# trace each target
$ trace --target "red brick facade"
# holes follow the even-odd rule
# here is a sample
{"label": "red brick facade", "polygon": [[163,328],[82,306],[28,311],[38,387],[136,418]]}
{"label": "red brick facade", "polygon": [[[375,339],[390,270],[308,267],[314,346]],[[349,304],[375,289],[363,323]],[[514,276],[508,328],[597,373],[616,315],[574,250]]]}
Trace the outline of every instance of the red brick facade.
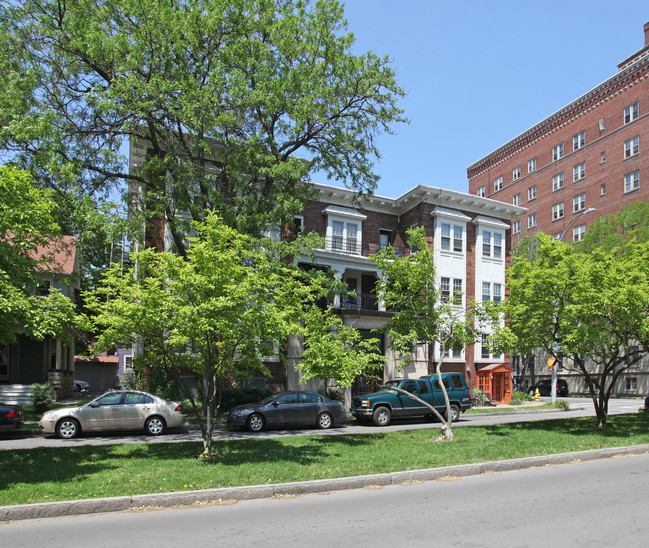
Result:
{"label": "red brick facade", "polygon": [[[477,194],[484,186],[485,196],[511,204],[520,194],[520,204],[529,211],[520,217],[521,233],[538,230],[559,236],[565,231],[564,240],[571,241],[576,227],[587,225],[598,217],[617,212],[622,204],[649,200],[649,23],[645,27],[645,47],[621,63],[617,74],[557,112],[472,165],[467,170],[470,194]],[[563,157],[555,160],[552,150],[563,142]],[[563,173],[563,188],[554,188],[553,179]],[[581,166],[585,167],[585,176],[574,182],[574,169],[581,175]],[[530,215],[536,215],[536,228],[527,228]],[[536,169],[528,172],[528,162],[535,159]],[[536,197],[528,197],[529,188],[536,186]],[[502,189],[494,188],[494,184],[502,176]],[[591,208],[596,210],[582,217],[583,211]],[[579,202],[577,211],[574,207],[575,198]],[[558,215],[563,202],[563,216]],[[585,203],[578,197],[585,194]]]}

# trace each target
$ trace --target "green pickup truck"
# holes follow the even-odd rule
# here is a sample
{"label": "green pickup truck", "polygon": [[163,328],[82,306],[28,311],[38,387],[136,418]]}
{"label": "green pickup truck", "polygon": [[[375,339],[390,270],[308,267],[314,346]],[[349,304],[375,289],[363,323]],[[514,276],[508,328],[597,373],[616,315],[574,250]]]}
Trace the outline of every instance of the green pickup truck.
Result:
{"label": "green pickup truck", "polygon": [[[392,417],[428,416],[435,418],[430,409],[414,399],[388,388],[393,386],[409,392],[432,405],[442,416],[446,417],[446,406],[443,393],[439,384],[437,375],[427,375],[416,379],[392,380],[385,383],[386,388],[374,393],[356,396],[352,400],[351,414],[361,423],[372,421],[377,426],[386,426],[390,424]],[[460,413],[465,411],[471,407],[470,391],[463,376],[459,373],[442,373],[442,380],[449,396],[451,421],[457,421]]]}

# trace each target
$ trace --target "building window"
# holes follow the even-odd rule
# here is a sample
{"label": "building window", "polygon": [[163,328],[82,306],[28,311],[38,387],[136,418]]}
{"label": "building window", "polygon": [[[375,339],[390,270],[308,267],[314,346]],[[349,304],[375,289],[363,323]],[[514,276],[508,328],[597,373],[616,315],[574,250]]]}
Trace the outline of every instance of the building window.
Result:
{"label": "building window", "polygon": [[391,239],[392,235],[391,231],[383,230],[379,230],[379,248],[382,249],[387,248],[391,243]]}
{"label": "building window", "polygon": [[453,228],[453,235],[454,233],[453,242],[453,251],[458,252],[463,252],[463,227],[455,225]]}
{"label": "building window", "polygon": [[602,197],[606,195],[606,183],[602,183],[600,186],[600,196],[602,196]]}
{"label": "building window", "polygon": [[294,221],[292,231],[294,235],[298,235],[304,228],[304,217],[302,216],[294,216]]}
{"label": "building window", "polygon": [[447,223],[442,223],[441,228],[442,226],[441,248],[444,250],[451,250],[451,228],[453,235],[453,251],[458,252],[463,252],[463,227],[456,225],[451,225]]}
{"label": "building window", "polygon": [[488,340],[488,336],[486,334],[482,334],[481,341],[481,357],[487,359],[491,358],[490,357],[490,352]]}
{"label": "building window", "polygon": [[493,257],[496,258],[501,258],[502,256],[502,235],[499,233],[494,233],[493,238]]}
{"label": "building window", "polygon": [[485,197],[486,193],[486,189],[484,185],[477,189],[476,195],[479,197]]}
{"label": "building window", "polygon": [[483,282],[482,285],[482,302],[486,302],[491,300],[491,283],[489,282]]}
{"label": "building window", "polygon": [[515,193],[512,200],[513,205],[518,206],[520,206],[521,202],[521,198],[520,193]]}
{"label": "building window", "polygon": [[633,121],[639,117],[639,105],[637,101],[631,105],[627,106],[624,110],[624,124],[627,124]]}
{"label": "building window", "polygon": [[637,136],[634,138],[629,140],[624,143],[624,159],[628,158],[638,154],[639,152],[639,137]]}
{"label": "building window", "polygon": [[536,214],[534,213],[529,215],[528,216],[528,228],[532,228],[536,227]]}
{"label": "building window", "polygon": [[502,299],[501,290],[502,292],[502,287],[500,283],[494,283],[493,286],[493,302],[496,304],[500,303]]}
{"label": "building window", "polygon": [[606,153],[607,152],[603,151],[600,156],[600,163],[606,163]]}
{"label": "building window", "polygon": [[638,386],[637,377],[626,377],[625,380],[625,390],[629,392],[637,392],[638,388]]}
{"label": "building window", "polygon": [[440,285],[441,301],[445,303],[449,302],[450,296],[450,278],[446,277],[441,277],[440,281]]}
{"label": "building window", "polygon": [[534,185],[528,188],[528,201],[531,201],[535,199],[536,197],[536,185]]}
{"label": "building window", "polygon": [[512,170],[512,180],[514,181],[518,180],[521,176],[521,170],[520,166],[518,166]]}
{"label": "building window", "polygon": [[491,232],[487,231],[483,231],[482,235],[483,243],[483,256],[486,257],[490,257],[491,255]]}
{"label": "building window", "polygon": [[573,182],[576,182],[585,178],[585,162],[583,162],[573,167]]}
{"label": "building window", "polygon": [[528,168],[528,173],[530,173],[536,170],[536,158],[533,158],[528,161],[528,165],[527,170]]}
{"label": "building window", "polygon": [[355,223],[346,223],[341,221],[333,220],[331,222],[332,231],[331,244],[330,250],[353,254],[360,254],[360,247],[358,237],[358,225]]}
{"label": "building window", "polygon": [[512,233],[515,234],[520,234],[521,230],[521,227],[520,220],[514,220],[512,223]]}
{"label": "building window", "polygon": [[578,242],[582,240],[586,231],[586,227],[585,223],[580,225],[573,228],[573,241],[574,241]]}
{"label": "building window", "polygon": [[554,221],[560,219],[564,217],[564,202],[559,202],[561,203],[555,204],[552,207],[552,220]]}
{"label": "building window", "polygon": [[36,290],[36,295],[39,296],[44,297],[49,295],[51,287],[51,281],[49,280],[41,280],[38,284]]}
{"label": "building window", "polygon": [[553,157],[553,161],[556,161],[564,157],[564,145],[565,144],[561,143],[560,144],[553,147],[552,151]]}
{"label": "building window", "polygon": [[585,145],[585,131],[582,131],[574,136],[573,137],[573,151],[575,151],[581,148]]}
{"label": "building window", "polygon": [[564,172],[562,172],[558,174],[553,176],[552,183],[552,188],[553,192],[563,188],[564,186]]}
{"label": "building window", "polygon": [[462,298],[463,290],[463,283],[462,279],[454,279],[453,282],[453,300],[456,301],[461,302]]}
{"label": "building window", "polygon": [[503,185],[503,177],[501,176],[494,180],[494,192],[496,192],[502,189]]}
{"label": "building window", "polygon": [[586,199],[585,193],[581,193],[578,195],[573,197],[573,213],[585,209]]}
{"label": "building window", "polygon": [[635,171],[625,175],[624,180],[624,193],[630,192],[639,188],[639,171]]}

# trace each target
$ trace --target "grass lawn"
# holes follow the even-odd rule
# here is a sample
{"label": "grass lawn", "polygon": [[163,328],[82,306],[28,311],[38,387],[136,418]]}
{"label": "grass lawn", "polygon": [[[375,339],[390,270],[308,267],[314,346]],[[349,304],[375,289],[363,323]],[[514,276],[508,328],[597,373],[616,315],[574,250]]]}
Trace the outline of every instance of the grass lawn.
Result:
{"label": "grass lawn", "polygon": [[214,445],[215,459],[208,462],[195,458],[202,450],[202,443],[136,444],[0,451],[0,505],[6,505],[212,488],[276,483],[390,472],[628,445],[649,444],[649,414],[613,415],[606,429],[601,430],[594,426],[594,418],[561,419],[498,425],[454,428],[455,442],[432,442],[440,428],[393,432],[372,431],[368,434],[218,441]]}

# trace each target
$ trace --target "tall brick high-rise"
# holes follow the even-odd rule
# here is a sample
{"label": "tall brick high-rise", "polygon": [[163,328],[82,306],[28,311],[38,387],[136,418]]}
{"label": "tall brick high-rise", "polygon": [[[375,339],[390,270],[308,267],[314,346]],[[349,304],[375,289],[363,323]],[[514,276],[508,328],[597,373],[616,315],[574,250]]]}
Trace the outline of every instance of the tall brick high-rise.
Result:
{"label": "tall brick high-rise", "polygon": [[644,25],[645,46],[620,64],[616,74],[534,126],[468,167],[469,192],[527,208],[527,212],[512,222],[512,238],[515,245],[520,234],[531,231],[543,231],[568,241],[581,239],[588,226],[595,218],[617,212],[622,204],[649,200],[649,22]]}

